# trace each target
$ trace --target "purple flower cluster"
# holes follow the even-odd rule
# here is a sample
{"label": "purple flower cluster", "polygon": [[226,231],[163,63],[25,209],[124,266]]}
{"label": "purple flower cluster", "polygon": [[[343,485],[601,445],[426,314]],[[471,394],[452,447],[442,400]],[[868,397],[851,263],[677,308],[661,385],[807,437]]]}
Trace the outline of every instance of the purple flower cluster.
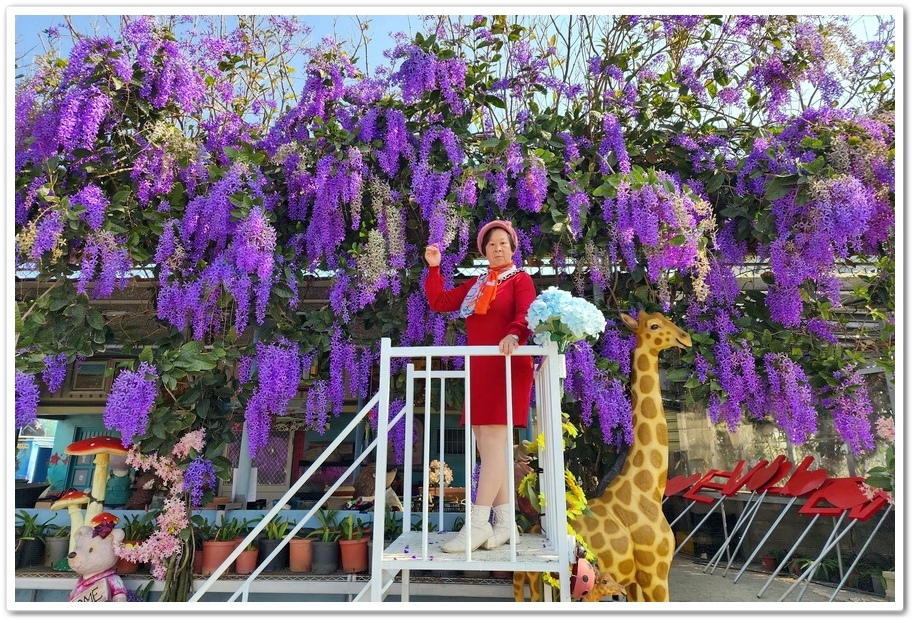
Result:
{"label": "purple flower cluster", "polygon": [[625,378],[629,377],[631,370],[632,354],[636,346],[636,336],[631,332],[623,332],[616,328],[609,322],[607,328],[600,337],[598,343],[598,351],[601,356],[613,364],[617,364],[620,374]]}
{"label": "purple flower cluster", "polygon": [[836,430],[842,439],[849,443],[851,451],[857,455],[862,454],[875,448],[874,436],[871,429],[870,416],[873,411],[873,406],[864,380],[859,372],[855,370],[851,363],[835,372],[833,376],[839,383],[835,386],[825,386],[820,404],[832,414]]}
{"label": "purple flower cluster", "polygon": [[42,373],[42,379],[46,386],[48,393],[52,394],[58,391],[64,382],[66,375],[68,358],[66,353],[59,353],[53,356],[48,354],[44,358],[45,368]]}
{"label": "purple flower cluster", "polygon": [[323,433],[327,431],[329,424],[328,418],[330,411],[328,397],[328,382],[324,379],[318,379],[309,386],[306,397],[304,409],[304,421],[308,429]]}
{"label": "purple flower cluster", "polygon": [[785,431],[790,442],[797,445],[804,443],[808,436],[814,434],[819,426],[810,381],[799,365],[784,354],[771,352],[764,355],[764,366],[766,377],[769,407],[779,428]]}
{"label": "purple flower cluster", "polygon": [[206,491],[216,489],[217,479],[214,465],[211,461],[200,457],[195,457],[185,470],[183,484],[183,491],[189,494],[192,507],[196,508],[200,508],[203,496]]}
{"label": "purple flower cluster", "polygon": [[259,449],[267,445],[272,416],[286,414],[288,402],[296,395],[303,370],[298,345],[284,338],[279,338],[273,343],[259,342],[255,348],[255,363],[257,384],[245,409],[245,419],[248,426],[249,442],[249,453],[253,458]]}
{"label": "purple flower cluster", "polygon": [[629,396],[629,388],[618,378],[612,377],[606,372],[599,369],[596,362],[594,349],[582,342],[575,342],[567,349],[567,376],[564,382],[564,391],[568,392],[579,405],[583,424],[586,428],[592,426],[594,413],[597,413],[603,441],[607,444],[628,444],[632,442],[632,407]]}
{"label": "purple flower cluster", "polygon": [[121,371],[113,382],[103,413],[103,422],[107,428],[119,431],[123,443],[130,444],[138,437],[146,434],[150,415],[153,410],[158,394],[158,373],[156,367],[147,362],[142,362],[135,372],[127,369]]}
{"label": "purple flower cluster", "polygon": [[516,198],[519,208],[529,213],[537,213],[542,211],[548,191],[547,171],[542,160],[536,157],[529,157],[528,165],[523,174],[516,178],[515,189]]}
{"label": "purple flower cluster", "polygon": [[36,420],[37,416],[37,410],[40,398],[40,392],[34,375],[25,373],[17,370],[15,373],[15,424],[17,429],[25,426]]}
{"label": "purple flower cluster", "polygon": [[89,184],[72,196],[71,203],[75,205],[81,205],[85,207],[85,212],[80,216],[93,230],[97,230],[102,226],[105,216],[105,211],[108,206],[109,202],[107,198],[99,187],[93,184]]}
{"label": "purple flower cluster", "polygon": [[49,211],[39,218],[35,227],[35,235],[29,252],[29,256],[36,261],[40,260],[44,254],[52,251],[59,246],[66,221],[63,214],[60,212]]}
{"label": "purple flower cluster", "polygon": [[630,159],[626,146],[621,125],[617,117],[612,114],[604,114],[603,125],[604,136],[598,148],[598,162],[602,174],[608,175],[612,172],[611,161],[616,165],[615,170],[625,174],[629,174],[631,167]]}
{"label": "purple flower cluster", "polygon": [[80,264],[80,273],[77,283],[77,293],[87,293],[90,284],[94,284],[91,294],[93,298],[106,298],[111,296],[116,288],[123,288],[127,286],[128,275],[133,266],[128,255],[127,243],[123,237],[117,237],[107,230],[100,230],[90,234],[86,239]]}

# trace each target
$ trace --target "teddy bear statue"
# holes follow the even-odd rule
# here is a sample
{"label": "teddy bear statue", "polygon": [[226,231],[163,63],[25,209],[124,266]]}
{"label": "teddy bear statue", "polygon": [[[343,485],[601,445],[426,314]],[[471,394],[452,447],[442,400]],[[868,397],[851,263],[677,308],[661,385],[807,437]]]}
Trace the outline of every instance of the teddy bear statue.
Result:
{"label": "teddy bear statue", "polygon": [[[70,568],[80,576],[76,586],[68,596],[68,602],[128,602],[128,592],[121,578],[115,570],[118,558],[114,550],[114,545],[123,541],[125,536],[125,530],[113,527],[117,519],[112,516],[108,521],[104,517],[98,516],[93,519],[94,526],[84,525],[76,531],[73,550],[68,555]],[[111,514],[102,512],[102,516]]]}

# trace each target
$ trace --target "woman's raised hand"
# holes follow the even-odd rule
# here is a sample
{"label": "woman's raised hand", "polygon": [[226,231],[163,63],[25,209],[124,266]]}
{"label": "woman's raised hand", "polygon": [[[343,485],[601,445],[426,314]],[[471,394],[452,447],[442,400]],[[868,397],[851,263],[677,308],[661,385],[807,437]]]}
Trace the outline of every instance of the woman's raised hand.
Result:
{"label": "woman's raised hand", "polygon": [[441,253],[438,244],[434,243],[425,247],[425,259],[429,266],[433,267],[441,265]]}

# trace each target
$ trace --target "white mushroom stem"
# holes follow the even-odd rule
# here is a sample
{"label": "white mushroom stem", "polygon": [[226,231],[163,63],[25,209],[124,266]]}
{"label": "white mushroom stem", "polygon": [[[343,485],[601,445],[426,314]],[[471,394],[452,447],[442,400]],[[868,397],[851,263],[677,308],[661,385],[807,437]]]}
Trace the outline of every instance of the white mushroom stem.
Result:
{"label": "white mushroom stem", "polygon": [[94,464],[95,468],[92,479],[91,498],[86,510],[86,517],[90,519],[104,510],[104,501],[108,477],[109,454],[106,452],[101,452],[95,455]]}
{"label": "white mushroom stem", "polygon": [[75,539],[77,530],[84,525],[84,518],[81,505],[77,504],[73,504],[68,507],[69,516],[71,524],[68,553],[75,549]]}

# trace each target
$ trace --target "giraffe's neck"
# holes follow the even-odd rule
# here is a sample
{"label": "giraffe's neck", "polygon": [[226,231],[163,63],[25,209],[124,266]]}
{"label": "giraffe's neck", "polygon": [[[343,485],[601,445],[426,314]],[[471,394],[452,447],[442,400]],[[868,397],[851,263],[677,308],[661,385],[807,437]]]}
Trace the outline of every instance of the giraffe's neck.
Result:
{"label": "giraffe's neck", "polygon": [[602,497],[611,496],[623,485],[634,485],[633,490],[661,499],[667,479],[668,467],[668,437],[667,422],[663,410],[658,369],[659,350],[646,345],[640,337],[633,355],[631,388],[634,440],[619,474],[610,484]]}

